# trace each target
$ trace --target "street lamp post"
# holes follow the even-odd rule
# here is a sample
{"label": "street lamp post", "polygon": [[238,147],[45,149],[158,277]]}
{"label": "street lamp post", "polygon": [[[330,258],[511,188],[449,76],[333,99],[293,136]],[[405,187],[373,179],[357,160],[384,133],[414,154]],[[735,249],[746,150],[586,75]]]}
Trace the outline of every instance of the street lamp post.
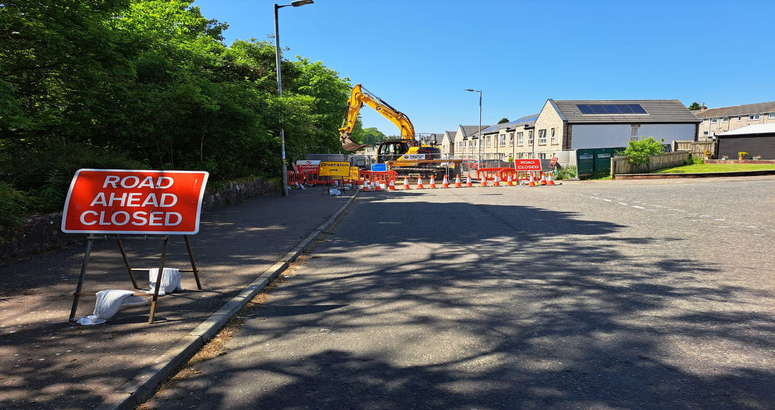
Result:
{"label": "street lamp post", "polygon": [[[281,55],[279,35],[279,29],[278,10],[281,8],[290,6],[297,7],[313,3],[313,0],[298,0],[290,2],[292,4],[282,5],[274,4],[274,19],[275,29],[276,51],[276,65],[278,89],[279,96],[282,97],[282,86],[281,63]],[[280,120],[281,124],[280,134],[281,140],[282,178],[282,196],[288,196],[287,166],[286,161],[285,144],[284,129],[281,116]]]}
{"label": "street lamp post", "polygon": [[481,127],[482,105],[482,90],[466,89],[464,91],[473,92],[479,92],[479,129],[478,133],[479,157],[478,163],[479,163],[478,167],[481,168],[482,156],[482,142]]}

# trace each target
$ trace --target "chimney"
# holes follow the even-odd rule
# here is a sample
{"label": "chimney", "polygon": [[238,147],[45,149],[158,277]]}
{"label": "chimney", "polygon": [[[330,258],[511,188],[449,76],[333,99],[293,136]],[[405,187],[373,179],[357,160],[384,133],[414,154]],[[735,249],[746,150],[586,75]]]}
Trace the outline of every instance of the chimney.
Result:
{"label": "chimney", "polygon": [[700,108],[701,111],[704,110],[708,109],[707,108],[704,102],[703,102]]}

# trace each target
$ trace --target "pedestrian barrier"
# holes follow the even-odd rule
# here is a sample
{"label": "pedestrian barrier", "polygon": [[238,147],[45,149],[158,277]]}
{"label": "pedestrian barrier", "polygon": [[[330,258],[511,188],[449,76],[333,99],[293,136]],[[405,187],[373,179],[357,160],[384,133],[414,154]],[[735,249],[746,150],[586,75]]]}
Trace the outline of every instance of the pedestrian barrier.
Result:
{"label": "pedestrian barrier", "polygon": [[[303,183],[318,185],[331,185],[335,180],[332,176],[320,176],[318,171],[308,171],[303,174]],[[360,185],[363,183],[358,183],[355,181],[350,182]]]}
{"label": "pedestrian barrier", "polygon": [[477,170],[477,178],[482,182],[482,186],[487,186],[486,181],[495,181],[496,177],[499,177],[501,172],[505,168],[481,168]]}

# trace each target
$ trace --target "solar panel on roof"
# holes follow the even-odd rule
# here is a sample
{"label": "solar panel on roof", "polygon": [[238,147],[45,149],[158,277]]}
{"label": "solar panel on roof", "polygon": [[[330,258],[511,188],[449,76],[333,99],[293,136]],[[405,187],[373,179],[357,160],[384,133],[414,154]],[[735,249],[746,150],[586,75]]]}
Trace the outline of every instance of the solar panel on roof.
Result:
{"label": "solar panel on roof", "polygon": [[647,114],[640,104],[578,104],[577,107],[582,114]]}

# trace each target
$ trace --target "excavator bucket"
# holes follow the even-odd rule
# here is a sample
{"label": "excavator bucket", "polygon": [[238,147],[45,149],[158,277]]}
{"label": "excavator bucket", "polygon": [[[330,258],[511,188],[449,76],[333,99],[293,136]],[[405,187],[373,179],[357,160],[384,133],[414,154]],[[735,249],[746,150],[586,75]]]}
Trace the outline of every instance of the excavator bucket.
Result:
{"label": "excavator bucket", "polygon": [[342,146],[343,150],[348,151],[357,151],[361,149],[370,145],[371,144],[360,144],[356,142],[352,138],[351,133],[346,132],[341,134],[340,139]]}

